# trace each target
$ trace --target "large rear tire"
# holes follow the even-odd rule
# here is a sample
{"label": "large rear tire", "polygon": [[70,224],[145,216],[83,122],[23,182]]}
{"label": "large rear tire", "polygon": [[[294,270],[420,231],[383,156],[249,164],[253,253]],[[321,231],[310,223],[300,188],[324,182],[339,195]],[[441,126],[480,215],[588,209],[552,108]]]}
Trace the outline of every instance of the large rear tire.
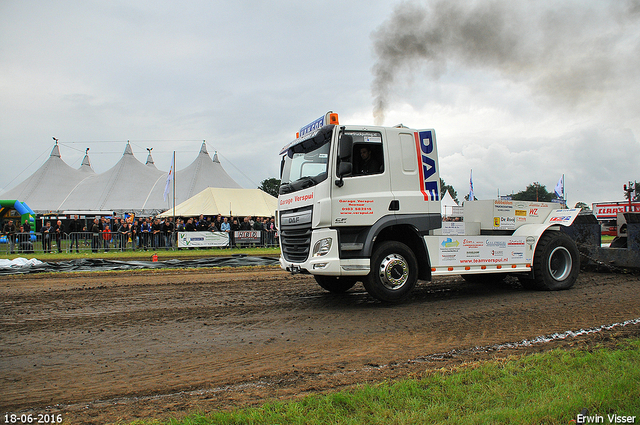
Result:
{"label": "large rear tire", "polygon": [[403,243],[392,241],[384,241],[375,250],[371,259],[371,269],[364,281],[365,288],[370,295],[379,300],[387,302],[398,302],[406,298],[417,282],[418,270],[418,265],[417,260],[413,252]]}
{"label": "large rear tire", "polygon": [[332,276],[314,275],[315,279],[318,284],[324,289],[330,292],[335,293],[343,293],[347,291],[353,287],[357,282],[357,278],[350,276]]}
{"label": "large rear tire", "polygon": [[557,231],[547,231],[540,238],[536,247],[533,261],[534,281],[537,289],[546,290],[562,290],[571,288],[577,279],[580,267],[579,260],[579,252],[575,243],[569,236],[564,233]]}

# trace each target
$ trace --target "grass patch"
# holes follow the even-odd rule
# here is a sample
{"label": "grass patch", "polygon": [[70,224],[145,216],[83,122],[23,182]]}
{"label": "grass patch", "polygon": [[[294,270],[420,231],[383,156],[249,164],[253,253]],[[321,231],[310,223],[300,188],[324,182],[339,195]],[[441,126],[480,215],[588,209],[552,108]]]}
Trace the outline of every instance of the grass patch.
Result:
{"label": "grass patch", "polygon": [[507,359],[474,363],[450,370],[429,371],[423,378],[361,386],[355,389],[318,396],[309,396],[299,401],[267,403],[261,407],[191,416],[162,423],[175,425],[240,424],[386,424],[487,424],[502,423],[525,424],[566,424],[587,407],[591,415],[603,415],[604,423],[608,423],[607,415],[640,416],[640,339],[623,341],[615,348],[598,348],[591,350],[557,350]]}
{"label": "grass patch", "polygon": [[50,262],[67,261],[75,259],[90,258],[94,258],[114,260],[151,260],[152,254],[157,253],[159,261],[184,258],[206,258],[211,257],[236,255],[240,254],[250,256],[276,256],[280,254],[280,249],[276,247],[274,248],[239,248],[229,249],[211,248],[195,249],[167,250],[163,249],[157,250],[151,250],[121,251],[112,249],[107,252],[101,250],[95,254],[90,251],[82,251],[79,253],[57,252],[47,253],[37,252],[33,254],[11,254],[1,253],[0,258],[9,259],[14,259],[19,257],[28,258],[36,258],[42,261]]}

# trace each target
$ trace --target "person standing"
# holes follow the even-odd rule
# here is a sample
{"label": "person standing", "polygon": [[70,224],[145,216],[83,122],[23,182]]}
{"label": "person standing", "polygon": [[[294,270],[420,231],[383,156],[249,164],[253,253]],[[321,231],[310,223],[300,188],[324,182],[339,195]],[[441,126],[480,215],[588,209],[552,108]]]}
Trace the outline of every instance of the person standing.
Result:
{"label": "person standing", "polygon": [[265,221],[265,229],[267,236],[267,246],[269,246],[270,247],[274,245],[275,223],[274,219],[272,216],[269,220],[268,217]]}
{"label": "person standing", "polygon": [[232,223],[230,225],[230,247],[233,248],[235,247],[235,232],[241,230],[241,228],[238,222],[238,218],[234,218]]}
{"label": "person standing", "polygon": [[175,226],[172,217],[167,217],[163,223],[162,230],[164,237],[165,247],[169,248],[173,247],[174,236]]}
{"label": "person standing", "polygon": [[51,252],[51,235],[52,231],[51,222],[47,220],[46,225],[42,227],[41,231],[42,235],[43,250],[46,254]]}
{"label": "person standing", "polygon": [[145,218],[141,226],[141,230],[143,239],[143,246],[145,251],[146,251],[150,244],[150,238],[151,226],[149,221],[150,219]]}
{"label": "person standing", "polygon": [[3,233],[6,237],[7,241],[8,252],[10,249],[10,253],[13,254],[15,253],[15,241],[16,227],[13,220],[9,220],[3,228]]}
{"label": "person standing", "polygon": [[136,220],[135,229],[135,230],[137,238],[137,248],[139,249],[143,249],[144,245],[144,241],[143,228],[144,219],[140,217]]}
{"label": "person standing", "polygon": [[157,217],[153,222],[151,229],[152,235],[152,241],[153,249],[157,249],[161,247],[161,240],[162,224],[161,224],[159,219]]}
{"label": "person standing", "polygon": [[112,237],[109,225],[105,223],[102,233],[105,253],[109,251],[109,247],[111,240]]}
{"label": "person standing", "polygon": [[220,225],[220,231],[225,233],[226,235],[227,233],[228,243],[228,247],[231,247],[231,238],[230,231],[231,229],[230,224],[227,217],[225,217]]}
{"label": "person standing", "polygon": [[121,223],[118,232],[120,236],[120,249],[121,251],[125,251],[131,231],[130,227],[128,222],[127,222],[123,219],[121,219]]}
{"label": "person standing", "polygon": [[54,225],[54,230],[56,241],[58,252],[61,253],[62,251],[62,242],[64,233],[64,229],[61,220],[57,220],[56,225],[55,227]]}
{"label": "person standing", "polygon": [[74,215],[74,217],[69,224],[68,229],[70,236],[71,243],[68,251],[72,253],[74,244],[75,244],[76,253],[79,253],[79,246],[80,232],[82,231],[83,227],[78,217],[78,215]]}
{"label": "person standing", "polygon": [[30,233],[32,229],[31,230],[31,226],[29,222],[29,219],[25,219],[24,223],[23,224],[23,231],[26,233]]}
{"label": "person standing", "polygon": [[99,218],[95,217],[93,223],[91,227],[92,239],[92,251],[93,253],[97,253],[100,245],[100,222]]}

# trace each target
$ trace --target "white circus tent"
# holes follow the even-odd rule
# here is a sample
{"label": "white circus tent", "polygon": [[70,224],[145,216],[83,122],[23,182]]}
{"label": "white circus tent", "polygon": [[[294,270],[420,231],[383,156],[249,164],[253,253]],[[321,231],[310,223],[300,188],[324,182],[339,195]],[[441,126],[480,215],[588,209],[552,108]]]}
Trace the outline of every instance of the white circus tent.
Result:
{"label": "white circus tent", "polygon": [[[164,192],[167,172],[157,169],[153,160],[150,148],[145,165],[136,158],[128,141],[122,157],[111,169],[97,175],[92,168],[88,156],[85,156],[79,169],[72,168],[62,160],[57,142],[49,158],[37,171],[24,181],[8,191],[0,195],[2,199],[17,199],[28,204],[37,214],[54,213],[63,213],[70,211],[112,211],[118,213],[133,213],[137,215],[155,215],[170,208],[173,202],[173,191],[165,201]],[[229,188],[242,188],[224,171],[216,153],[212,161],[203,142],[200,152],[193,162],[185,168],[176,172],[176,203],[183,202],[208,187]]]}
{"label": "white circus tent", "polygon": [[57,142],[52,150],[50,155],[43,165],[30,176],[13,188],[0,195],[1,199],[16,199],[27,204],[35,213],[45,213],[56,209],[64,198],[83,180],[96,174],[95,173],[86,154],[79,169],[72,168],[62,160],[59,147]]}

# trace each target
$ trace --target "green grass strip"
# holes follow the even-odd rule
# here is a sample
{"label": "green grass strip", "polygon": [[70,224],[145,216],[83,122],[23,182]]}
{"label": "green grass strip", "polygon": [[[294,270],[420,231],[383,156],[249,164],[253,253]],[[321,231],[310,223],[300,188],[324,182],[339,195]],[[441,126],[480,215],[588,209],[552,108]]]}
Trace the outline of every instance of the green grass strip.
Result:
{"label": "green grass strip", "polygon": [[268,403],[258,408],[239,409],[231,412],[216,412],[205,415],[193,415],[183,419],[165,422],[172,425],[239,424],[512,424],[568,424],[586,407],[590,415],[601,415],[604,423],[609,423],[607,415],[636,416],[636,423],[640,423],[640,339],[622,341],[616,348],[558,350],[500,360],[487,361],[470,364],[450,370],[429,371],[423,378],[360,386],[351,390],[307,397],[299,401]]}
{"label": "green grass strip", "polygon": [[42,261],[48,262],[57,261],[66,261],[85,258],[94,258],[114,260],[151,260],[152,255],[156,253],[160,261],[169,259],[192,258],[202,258],[223,256],[223,257],[240,254],[251,256],[275,256],[280,254],[280,250],[278,247],[268,248],[236,248],[230,249],[212,248],[169,250],[160,249],[158,250],[151,250],[121,251],[114,249],[105,252],[101,249],[97,254],[90,251],[83,251],[79,253],[57,252],[43,254],[41,251],[34,254],[7,254],[0,251],[0,258],[7,259],[14,259],[18,257],[29,258],[36,258]]}

